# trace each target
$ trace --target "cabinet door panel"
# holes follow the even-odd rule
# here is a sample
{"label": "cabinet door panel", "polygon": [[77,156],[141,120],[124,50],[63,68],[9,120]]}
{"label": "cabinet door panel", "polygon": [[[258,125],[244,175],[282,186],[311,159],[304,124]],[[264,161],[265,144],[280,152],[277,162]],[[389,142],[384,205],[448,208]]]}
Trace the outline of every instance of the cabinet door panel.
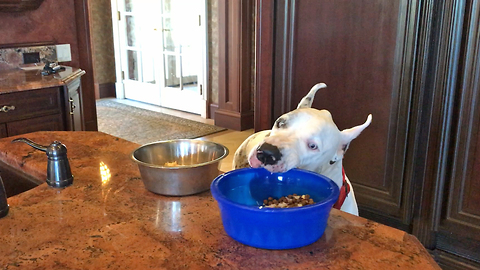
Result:
{"label": "cabinet door panel", "polygon": [[72,123],[72,131],[80,131],[84,130],[83,125],[83,117],[81,109],[80,96],[78,93],[75,95],[70,96],[69,100],[71,108],[70,109],[70,116]]}
{"label": "cabinet door panel", "polygon": [[399,15],[401,1],[344,0],[340,1],[298,1],[297,11],[298,17],[296,25],[303,30],[295,32],[293,67],[293,88],[290,109],[294,108],[311,86],[317,82],[324,82],[328,85],[327,89],[319,91],[315,97],[314,108],[328,109],[340,130],[362,124],[369,113],[373,113],[373,123],[359,137],[352,142],[344,160],[345,169],[354,186],[356,196],[361,206],[377,209],[400,218],[403,177],[403,161],[405,157],[406,132],[408,109],[408,103],[402,101],[410,99],[408,85],[402,86],[399,75],[407,63],[401,63],[401,53],[405,47],[406,18]]}
{"label": "cabinet door panel", "polygon": [[11,136],[33,132],[38,131],[57,131],[64,130],[62,115],[60,113],[55,115],[51,115],[40,117],[23,120],[7,123],[7,131],[9,136]]}
{"label": "cabinet door panel", "polygon": [[[345,170],[353,184],[361,215],[407,230],[411,220],[412,193],[407,192],[412,181],[405,176],[408,132],[413,76],[408,70],[413,68],[416,30],[415,12],[419,3],[413,0],[343,0],[339,1],[319,0],[303,0],[299,1],[273,1],[272,21],[267,21],[269,17],[263,12],[259,18],[260,26],[259,55],[265,55],[271,50],[266,43],[273,37],[273,70],[271,75],[260,67],[259,86],[272,77],[272,123],[280,115],[293,109],[314,84],[325,81],[328,87],[317,92],[313,107],[330,111],[340,130],[364,123],[368,114],[373,113],[373,122],[361,135],[352,142],[344,160]],[[273,36],[268,36],[262,27],[274,22]],[[268,110],[260,112],[256,111],[256,115],[270,115]],[[260,7],[267,6],[263,0]],[[262,118],[255,122],[263,122]]]}
{"label": "cabinet door panel", "polygon": [[83,109],[83,105],[81,97],[81,83],[80,85],[81,79],[79,78],[70,82],[66,86],[66,91],[68,96],[67,121],[67,129],[73,131],[81,131],[85,130],[84,125]]}
{"label": "cabinet door panel", "polygon": [[480,57],[479,53],[480,47],[478,19],[480,15],[478,8],[480,4],[477,2],[477,9],[472,9],[473,13],[466,15],[477,19],[476,23],[470,24],[464,36],[465,43],[462,53],[462,65],[459,69],[461,79],[455,91],[457,97],[456,112],[452,114],[452,125],[451,146],[446,156],[445,181],[440,181],[439,188],[443,193],[439,194],[440,208],[440,217],[438,223],[437,244],[439,248],[448,252],[480,261],[480,116]]}

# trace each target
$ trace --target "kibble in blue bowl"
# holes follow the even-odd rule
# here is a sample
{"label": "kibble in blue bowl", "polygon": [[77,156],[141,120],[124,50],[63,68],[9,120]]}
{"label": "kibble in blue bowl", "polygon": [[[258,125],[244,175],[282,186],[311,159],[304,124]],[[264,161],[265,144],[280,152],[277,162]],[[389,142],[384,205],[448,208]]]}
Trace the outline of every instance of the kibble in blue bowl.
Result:
{"label": "kibble in blue bowl", "polygon": [[[227,234],[238,242],[254,247],[268,249],[287,249],[296,248],[308,245],[318,240],[324,233],[331,208],[338,198],[339,194],[338,186],[327,177],[309,171],[294,169],[284,173],[271,173],[262,168],[246,168],[230,171],[219,176],[211,183],[211,191],[219,207],[224,228]],[[264,201],[270,197],[275,198],[287,197],[294,194],[298,196],[308,195],[308,200],[313,200],[313,204],[308,204],[300,207],[276,208],[264,207]]]}

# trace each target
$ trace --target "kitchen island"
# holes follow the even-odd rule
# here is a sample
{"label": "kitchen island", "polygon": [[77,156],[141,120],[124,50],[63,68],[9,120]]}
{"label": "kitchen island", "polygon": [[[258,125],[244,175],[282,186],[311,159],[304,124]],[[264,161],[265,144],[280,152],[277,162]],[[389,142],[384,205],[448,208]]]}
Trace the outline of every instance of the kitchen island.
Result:
{"label": "kitchen island", "polygon": [[20,170],[37,179],[46,179],[47,158],[44,152],[38,151],[23,143],[11,143],[13,138],[24,137],[46,146],[57,139],[67,146],[70,164],[74,179],[73,185],[63,189],[55,189],[43,184],[8,199],[10,213],[0,220],[0,265],[2,269],[423,269],[440,269],[416,238],[404,232],[333,209],[324,235],[315,243],[302,248],[287,250],[263,250],[243,245],[230,238],[223,229],[218,206],[209,191],[196,195],[184,197],[170,197],[153,194],[144,188],[137,166],[130,158],[130,154],[139,145],[99,132],[77,132],[57,131],[53,132],[38,132],[0,139],[0,161]]}

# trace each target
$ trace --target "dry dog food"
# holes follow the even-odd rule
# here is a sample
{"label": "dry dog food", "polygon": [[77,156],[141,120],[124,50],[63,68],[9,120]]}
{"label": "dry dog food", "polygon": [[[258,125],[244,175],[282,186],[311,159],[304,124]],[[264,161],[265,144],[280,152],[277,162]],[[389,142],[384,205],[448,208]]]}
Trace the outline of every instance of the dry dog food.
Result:
{"label": "dry dog food", "polygon": [[163,165],[166,167],[175,167],[180,165],[176,162],[178,161],[174,161],[172,162],[167,162]]}
{"label": "dry dog food", "polygon": [[301,207],[307,205],[314,204],[314,200],[307,194],[303,195],[291,194],[293,195],[284,196],[278,199],[277,199],[270,197],[269,198],[264,200],[263,203],[264,203],[263,207],[272,208],[284,208]]}

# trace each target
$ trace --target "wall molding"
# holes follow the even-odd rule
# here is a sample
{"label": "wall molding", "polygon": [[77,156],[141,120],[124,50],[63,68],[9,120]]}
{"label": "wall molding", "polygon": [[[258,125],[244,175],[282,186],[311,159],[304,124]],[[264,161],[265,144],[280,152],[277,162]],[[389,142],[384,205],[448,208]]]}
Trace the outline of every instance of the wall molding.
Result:
{"label": "wall molding", "polygon": [[215,125],[236,130],[245,130],[253,127],[253,109],[251,98],[253,92],[252,88],[253,74],[252,67],[253,45],[252,41],[254,28],[253,23],[254,3],[251,1],[236,1],[220,0],[218,3],[219,19],[219,94],[218,109],[215,110],[214,115]]}
{"label": "wall molding", "polygon": [[40,42],[22,43],[18,43],[4,44],[0,44],[0,49],[11,48],[15,48],[30,47],[47,46],[51,45],[55,45],[55,41],[43,41],[45,42]]}
{"label": "wall molding", "polygon": [[83,69],[86,73],[81,79],[82,87],[82,100],[83,100],[85,127],[86,131],[98,131],[96,111],[95,92],[93,58],[90,30],[89,5],[87,0],[80,0],[78,1],[74,1],[75,11],[76,16],[75,16],[77,32],[77,39],[79,50],[79,68]]}

